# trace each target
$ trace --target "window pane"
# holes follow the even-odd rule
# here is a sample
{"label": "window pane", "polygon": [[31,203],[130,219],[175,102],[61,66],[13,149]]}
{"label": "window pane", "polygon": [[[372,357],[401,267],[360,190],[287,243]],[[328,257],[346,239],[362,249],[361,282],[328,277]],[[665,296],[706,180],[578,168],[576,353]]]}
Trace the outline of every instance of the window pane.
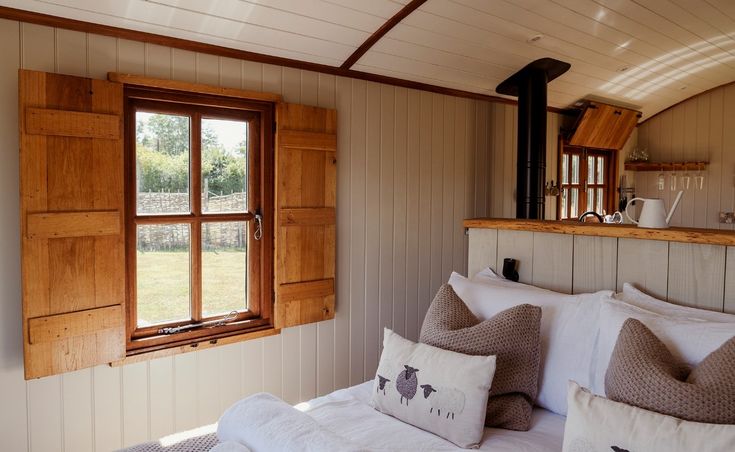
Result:
{"label": "window pane", "polygon": [[561,199],[561,219],[565,219],[568,218],[567,213],[567,204],[568,190],[569,189],[565,188],[562,190]]}
{"label": "window pane", "polygon": [[568,170],[569,158],[568,154],[563,154],[562,159],[562,184],[568,184]]}
{"label": "window pane", "polygon": [[137,327],[143,327],[148,325],[188,319],[190,318],[190,229],[188,224],[169,224],[165,225],[138,225],[137,230]]}
{"label": "window pane", "polygon": [[602,157],[597,157],[597,183],[599,184],[603,184],[604,182],[604,158]]}
{"label": "window pane", "polygon": [[588,187],[587,192],[587,202],[586,211],[594,211],[594,189]]}
{"label": "window pane", "polygon": [[587,181],[590,185],[595,183],[595,158],[593,157],[588,157],[587,160]]}
{"label": "window pane", "polygon": [[578,189],[573,187],[570,191],[570,217],[575,218],[579,216],[578,207]]}
{"label": "window pane", "polygon": [[599,214],[603,212],[603,189],[598,187],[597,192],[597,196],[596,203],[597,207],[596,210]]}
{"label": "window pane", "polygon": [[190,176],[190,118],[186,116],[141,112],[136,113],[136,164],[137,214],[165,214],[190,212],[189,186]]}
{"label": "window pane", "polygon": [[202,118],[202,213],[247,212],[247,122],[242,121],[225,120]]}
{"label": "window pane", "polygon": [[202,276],[203,314],[205,318],[234,311],[243,311],[247,309],[247,259],[246,246],[248,234],[247,222],[226,222],[224,223],[203,223],[202,228]]}
{"label": "window pane", "polygon": [[579,162],[580,158],[579,155],[572,155],[572,162],[571,171],[572,171],[571,178],[571,183],[574,184],[578,184],[580,179],[580,166]]}

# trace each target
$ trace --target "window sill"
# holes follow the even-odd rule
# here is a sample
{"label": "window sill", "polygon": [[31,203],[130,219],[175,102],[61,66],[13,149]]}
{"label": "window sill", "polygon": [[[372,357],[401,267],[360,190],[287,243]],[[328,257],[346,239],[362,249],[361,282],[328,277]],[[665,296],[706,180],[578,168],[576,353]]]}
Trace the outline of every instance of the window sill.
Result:
{"label": "window sill", "polygon": [[280,329],[269,327],[264,329],[250,332],[235,334],[214,339],[201,339],[193,341],[191,343],[158,350],[138,352],[134,354],[129,355],[122,359],[109,363],[110,366],[115,367],[141,362],[164,357],[177,355],[234,343],[280,334]]}

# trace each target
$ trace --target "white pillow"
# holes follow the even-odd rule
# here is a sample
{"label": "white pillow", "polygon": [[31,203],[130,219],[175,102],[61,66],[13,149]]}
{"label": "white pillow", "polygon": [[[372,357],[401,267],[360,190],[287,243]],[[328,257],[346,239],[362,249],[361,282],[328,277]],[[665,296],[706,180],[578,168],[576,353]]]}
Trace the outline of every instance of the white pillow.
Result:
{"label": "white pillow", "polygon": [[671,317],[680,318],[686,318],[716,322],[735,322],[735,315],[673,304],[653,297],[639,290],[630,283],[624,283],[622,292],[614,295],[615,299],[622,301],[655,313]]}
{"label": "white pillow", "polygon": [[614,299],[609,298],[601,302],[600,317],[600,325],[594,382],[591,388],[595,394],[605,395],[604,386],[605,375],[620,331],[624,322],[629,318],[634,318],[640,321],[650,329],[662,341],[675,357],[691,366],[696,366],[708,355],[735,335],[735,323],[715,322],[685,318],[680,318],[669,317],[639,308]]}
{"label": "white pillow", "polygon": [[538,397],[535,404],[558,414],[565,415],[567,410],[566,404],[567,382],[572,379],[588,386],[592,384],[595,369],[593,365],[595,352],[595,344],[599,327],[599,311],[600,301],[610,296],[612,291],[602,291],[592,294],[567,295],[535,287],[499,279],[489,270],[478,273],[472,281],[454,272],[451,276],[449,282],[457,294],[480,320],[485,320],[508,308],[525,303],[540,306],[542,310],[541,331],[541,366]]}
{"label": "white pillow", "polygon": [[523,287],[528,289],[547,290],[523,283],[511,281],[498,274],[489,267],[486,267],[478,272],[471,278],[473,281],[484,282],[495,284],[498,284],[510,287]]}
{"label": "white pillow", "polygon": [[731,452],[735,443],[735,426],[689,422],[592,395],[574,382],[569,382],[568,402],[569,410],[565,425],[563,444],[563,452],[609,452],[613,451],[650,452]]}
{"label": "white pillow", "polygon": [[483,436],[487,402],[496,364],[496,356],[472,356],[445,350],[425,344],[411,342],[386,328],[384,334],[384,345],[373,387],[371,405],[379,411],[440,436],[463,448],[477,447]]}

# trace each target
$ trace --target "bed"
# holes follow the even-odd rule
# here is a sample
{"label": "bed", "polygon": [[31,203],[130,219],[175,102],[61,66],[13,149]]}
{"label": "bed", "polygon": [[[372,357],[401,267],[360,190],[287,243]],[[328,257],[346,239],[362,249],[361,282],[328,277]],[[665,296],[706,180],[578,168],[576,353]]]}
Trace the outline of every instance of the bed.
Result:
{"label": "bed", "polygon": [[[318,421],[357,443],[370,449],[387,450],[442,451],[462,450],[451,443],[433,434],[417,428],[374,410],[369,403],[374,382],[371,381],[345,389],[336,391],[326,396],[314,399],[296,406]],[[523,432],[491,428],[486,428],[480,450],[503,452],[507,451],[522,452],[528,451],[541,452],[561,451],[563,438],[565,417],[550,412],[536,407],[533,414],[531,431]]]}
{"label": "bed", "polygon": [[[612,450],[675,450],[730,451],[735,439],[735,424],[729,419],[721,425],[682,421],[668,416],[669,429],[660,427],[666,415],[606,399],[598,380],[606,374],[618,336],[630,320],[650,326],[656,333],[650,333],[665,346],[681,354],[680,362],[695,366],[720,347],[735,340],[735,316],[675,305],[650,297],[626,283],[619,295],[607,290],[589,294],[565,295],[502,280],[489,270],[478,273],[472,280],[453,274],[449,281],[467,307],[474,306],[477,318],[490,318],[494,311],[508,312],[509,306],[529,301],[542,308],[541,336],[543,364],[539,377],[539,395],[533,399],[537,405],[530,413],[530,429],[526,431],[477,427],[471,445],[479,443],[479,450],[498,451],[516,451],[609,450],[612,443]],[[172,452],[195,451],[242,452],[246,444],[254,450],[359,451],[438,451],[461,450],[456,444],[379,411],[374,406],[384,379],[377,373],[376,379],[298,404],[294,408],[272,395],[259,393],[235,403],[221,418],[219,424],[130,448],[128,452]],[[263,400],[278,403],[278,410],[268,410]],[[394,387],[404,398],[397,375]],[[650,441],[657,441],[667,446],[652,448]],[[464,376],[458,367],[443,365]],[[731,376],[730,366],[719,374]],[[337,436],[338,442],[319,441]],[[598,447],[587,447],[589,441],[596,441]],[[682,424],[692,433],[682,434]],[[717,441],[728,445],[715,448]],[[283,447],[284,441],[291,441],[290,447]],[[389,355],[387,345],[381,356]],[[732,401],[731,393],[722,393]],[[565,429],[568,444],[564,444]]]}
{"label": "bed", "polygon": [[[464,450],[433,434],[417,428],[374,410],[369,403],[374,382],[370,381],[352,387],[336,391],[327,395],[296,405],[297,409],[306,413],[322,425],[368,450],[399,451],[405,450],[420,451],[445,451]],[[491,428],[486,428],[480,450],[500,452],[557,452],[562,450],[565,417],[550,412],[537,407],[533,413],[531,431],[523,432]],[[191,432],[132,447],[125,452],[175,452],[206,451],[217,445],[216,425],[211,425]]]}

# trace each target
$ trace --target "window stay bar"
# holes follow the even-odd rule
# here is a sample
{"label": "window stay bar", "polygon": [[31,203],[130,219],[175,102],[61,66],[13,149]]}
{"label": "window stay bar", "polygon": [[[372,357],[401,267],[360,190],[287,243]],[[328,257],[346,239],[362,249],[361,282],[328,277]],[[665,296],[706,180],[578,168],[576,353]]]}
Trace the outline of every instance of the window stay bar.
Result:
{"label": "window stay bar", "polygon": [[222,326],[234,320],[237,316],[238,312],[233,310],[221,319],[201,322],[192,324],[188,324],[174,327],[167,327],[158,329],[158,334],[174,334],[188,331],[197,328],[212,328]]}

